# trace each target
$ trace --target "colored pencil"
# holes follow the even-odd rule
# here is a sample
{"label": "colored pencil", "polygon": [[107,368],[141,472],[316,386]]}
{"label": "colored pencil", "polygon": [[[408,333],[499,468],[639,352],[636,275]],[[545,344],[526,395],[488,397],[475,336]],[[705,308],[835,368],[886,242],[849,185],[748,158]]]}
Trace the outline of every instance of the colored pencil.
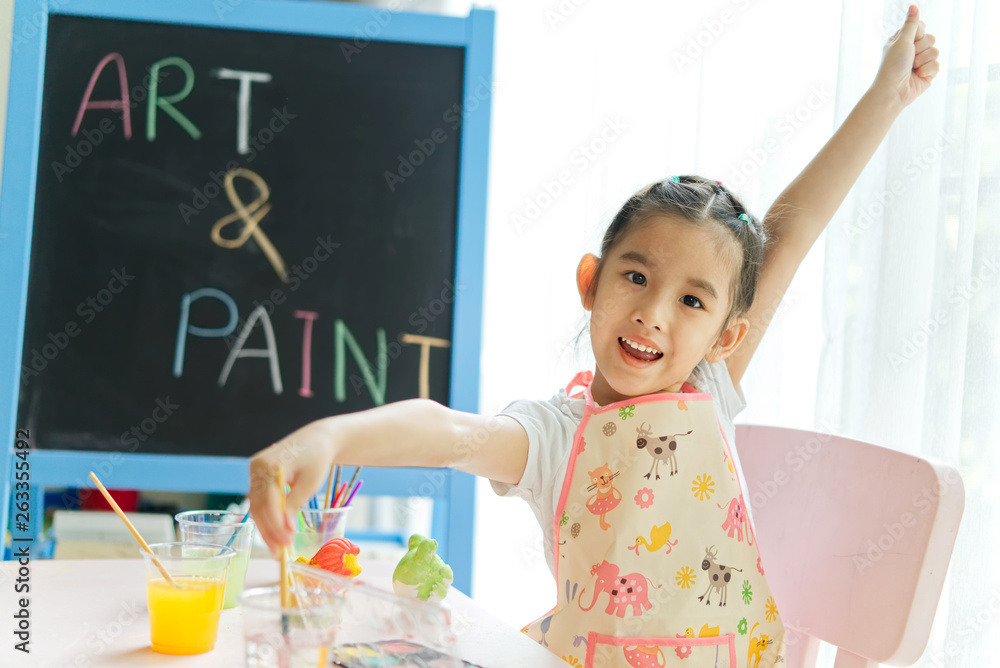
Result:
{"label": "colored pencil", "polygon": [[363,484],[363,480],[359,480],[355,486],[350,492],[347,497],[346,501],[343,503],[342,507],[346,507],[349,506],[354,497]]}
{"label": "colored pencil", "polygon": [[[347,486],[344,491],[350,490],[353,486],[358,477],[360,471],[362,467],[360,466],[356,468],[356,469]],[[346,494],[341,494],[338,500],[346,500]],[[347,504],[343,503],[337,505],[335,501],[335,507],[341,507]]]}

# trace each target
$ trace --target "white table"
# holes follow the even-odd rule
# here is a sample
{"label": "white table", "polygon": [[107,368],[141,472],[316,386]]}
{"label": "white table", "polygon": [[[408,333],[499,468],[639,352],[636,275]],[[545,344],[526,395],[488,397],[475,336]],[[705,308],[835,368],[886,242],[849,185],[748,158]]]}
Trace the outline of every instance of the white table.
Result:
{"label": "white table", "polygon": [[[33,561],[30,565],[30,655],[15,650],[14,617],[20,596],[15,591],[18,563],[0,561],[0,667],[65,668],[169,666],[179,668],[241,668],[245,665],[240,607],[222,611],[215,650],[202,655],[176,656],[157,654],[150,649],[144,563],[139,559]],[[453,612],[452,623],[457,638],[455,655],[486,668],[565,668],[565,663],[521,633],[489,614],[453,588],[445,601]],[[246,587],[274,584],[278,578],[276,561],[251,559]],[[393,564],[384,562],[363,562],[362,578],[375,585],[389,585]]]}

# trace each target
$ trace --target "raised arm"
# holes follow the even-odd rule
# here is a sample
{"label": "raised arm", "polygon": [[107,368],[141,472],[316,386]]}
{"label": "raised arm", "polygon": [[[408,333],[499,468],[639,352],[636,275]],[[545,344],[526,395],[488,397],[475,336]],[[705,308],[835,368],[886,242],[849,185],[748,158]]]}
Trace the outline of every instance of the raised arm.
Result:
{"label": "raised arm", "polygon": [[289,543],[293,526],[290,517],[281,517],[276,479],[277,466],[283,467],[290,490],[287,500],[288,511],[297,511],[320,487],[333,464],[357,466],[377,466],[447,467],[513,484],[518,483],[526,465],[528,441],[525,431],[513,418],[502,416],[489,417],[453,410],[430,400],[415,399],[394,403],[364,411],[321,419],[305,426],[253,456],[250,461],[250,509],[260,533],[271,550]]}
{"label": "raised arm", "polygon": [[926,34],[916,6],[912,6],[904,26],[886,44],[881,65],[874,82],[841,126],[818,154],[777,198],[764,218],[764,226],[771,239],[761,272],[755,301],[747,315],[750,326],[745,338],[726,361],[734,385],[738,385],[746,369],[799,266],[840,205],[901,111],[929,87],[939,68],[933,34]]}

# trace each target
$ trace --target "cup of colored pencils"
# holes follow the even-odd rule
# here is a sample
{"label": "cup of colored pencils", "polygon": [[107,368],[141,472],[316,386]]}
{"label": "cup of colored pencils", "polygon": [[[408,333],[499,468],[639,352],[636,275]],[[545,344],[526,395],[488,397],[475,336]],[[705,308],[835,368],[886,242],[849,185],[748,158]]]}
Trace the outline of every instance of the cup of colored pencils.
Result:
{"label": "cup of colored pencils", "polygon": [[310,500],[308,507],[301,509],[297,517],[298,526],[292,537],[291,552],[292,560],[302,558],[307,561],[313,557],[325,543],[333,539],[344,537],[351,502],[364,482],[358,478],[361,467],[355,469],[349,479],[342,475],[342,466],[331,467],[330,476],[326,488]]}

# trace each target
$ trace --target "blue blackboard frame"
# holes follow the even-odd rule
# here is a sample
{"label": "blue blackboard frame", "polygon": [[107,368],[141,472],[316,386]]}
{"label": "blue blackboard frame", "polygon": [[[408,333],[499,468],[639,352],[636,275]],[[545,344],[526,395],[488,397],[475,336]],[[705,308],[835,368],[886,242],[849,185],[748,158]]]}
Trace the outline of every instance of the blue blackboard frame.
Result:
{"label": "blue blackboard frame", "polygon": [[[455,296],[449,406],[472,413],[478,410],[487,181],[495,15],[492,10],[472,9],[466,18],[394,11],[373,37],[364,31],[382,11],[376,7],[318,0],[172,0],[162,3],[148,0],[15,0],[12,48],[0,217],[0,261],[5,289],[0,292],[0,435],[7,441],[0,464],[3,493],[0,497],[0,537],[5,537],[13,500],[16,419],[28,284],[43,93],[48,15],[58,14],[333,37],[460,47],[465,49],[464,96],[467,101],[474,90],[477,107],[464,113],[461,139],[455,282],[464,288]],[[42,450],[29,453],[31,521],[26,532],[12,525],[13,546],[32,545],[40,533],[43,489],[47,487],[89,486],[87,471],[96,470],[106,485],[113,488],[230,493],[245,493],[249,484],[246,458],[206,457]],[[443,558],[454,566],[456,588],[471,593],[474,502],[474,478],[451,470],[379,469],[365,473],[365,495],[422,496],[434,498],[432,532]]]}

